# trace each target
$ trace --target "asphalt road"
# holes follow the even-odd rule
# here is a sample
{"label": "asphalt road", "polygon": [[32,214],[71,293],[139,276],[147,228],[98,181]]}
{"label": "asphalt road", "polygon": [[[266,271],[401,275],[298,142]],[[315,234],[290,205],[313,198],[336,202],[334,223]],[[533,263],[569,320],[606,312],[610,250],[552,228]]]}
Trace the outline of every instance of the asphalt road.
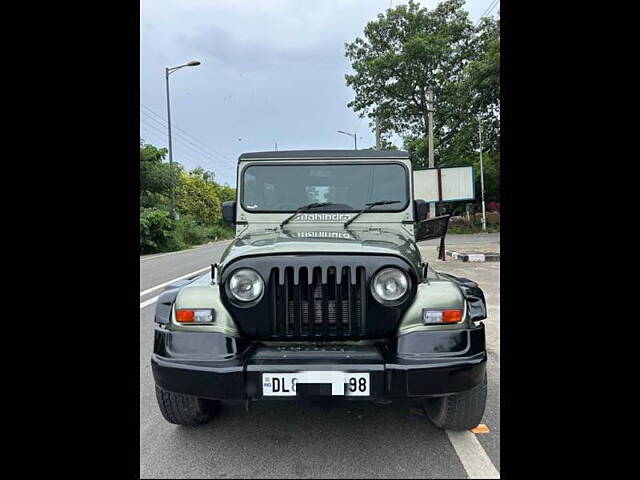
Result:
{"label": "asphalt road", "polygon": [[[475,435],[469,432],[458,435],[436,429],[421,412],[402,402],[383,406],[354,402],[304,406],[286,402],[255,402],[247,413],[242,404],[224,404],[222,412],[208,424],[194,428],[172,425],[164,420],[156,404],[150,360],[153,344],[153,327],[154,299],[162,290],[152,288],[205,267],[218,260],[227,243],[222,242],[175,253],[140,257],[140,292],[149,291],[140,297],[140,474],[142,478],[235,478],[239,477],[278,478],[465,478],[500,467],[499,435],[500,431],[499,401],[500,363],[500,346],[499,263],[466,263],[438,260],[431,241],[420,245],[433,268],[475,279],[484,290],[488,303],[489,318],[485,321],[489,357],[488,372],[488,402],[483,422],[491,429],[489,433]],[[447,245],[499,242],[499,234],[447,235]]]}

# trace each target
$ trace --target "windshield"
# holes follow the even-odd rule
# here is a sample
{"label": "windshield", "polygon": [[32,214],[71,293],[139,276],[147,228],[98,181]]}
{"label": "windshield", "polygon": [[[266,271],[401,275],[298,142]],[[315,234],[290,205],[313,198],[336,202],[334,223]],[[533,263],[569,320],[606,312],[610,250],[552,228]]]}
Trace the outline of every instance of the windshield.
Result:
{"label": "windshield", "polygon": [[395,163],[388,164],[343,164],[319,165],[315,164],[295,165],[253,165],[246,168],[243,174],[242,197],[241,203],[245,210],[256,212],[292,212],[302,206],[316,202],[321,203],[330,202],[332,204],[316,209],[320,211],[358,211],[364,209],[368,203],[384,200],[397,200],[401,203],[377,206],[375,211],[400,211],[405,209],[408,203],[408,183],[407,172],[403,165]]}

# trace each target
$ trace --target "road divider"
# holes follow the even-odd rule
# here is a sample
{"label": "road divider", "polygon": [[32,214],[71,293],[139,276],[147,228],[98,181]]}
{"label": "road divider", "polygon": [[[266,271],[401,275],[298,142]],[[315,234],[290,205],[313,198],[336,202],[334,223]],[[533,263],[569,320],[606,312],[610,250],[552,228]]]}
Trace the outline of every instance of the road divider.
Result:
{"label": "road divider", "polygon": [[141,297],[153,291],[166,286],[177,281],[185,279],[206,271],[210,270],[210,266],[204,268],[173,279],[148,289],[140,292],[140,297]]}

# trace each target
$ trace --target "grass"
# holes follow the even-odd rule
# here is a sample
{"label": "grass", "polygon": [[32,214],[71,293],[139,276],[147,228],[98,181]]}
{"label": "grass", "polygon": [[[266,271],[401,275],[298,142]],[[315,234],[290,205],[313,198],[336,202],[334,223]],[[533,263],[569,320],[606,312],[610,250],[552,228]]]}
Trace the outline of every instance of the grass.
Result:
{"label": "grass", "polygon": [[487,224],[487,228],[486,231],[482,229],[482,225],[480,223],[471,225],[459,223],[454,224],[450,224],[447,231],[448,234],[464,234],[487,233],[500,233],[500,224]]}

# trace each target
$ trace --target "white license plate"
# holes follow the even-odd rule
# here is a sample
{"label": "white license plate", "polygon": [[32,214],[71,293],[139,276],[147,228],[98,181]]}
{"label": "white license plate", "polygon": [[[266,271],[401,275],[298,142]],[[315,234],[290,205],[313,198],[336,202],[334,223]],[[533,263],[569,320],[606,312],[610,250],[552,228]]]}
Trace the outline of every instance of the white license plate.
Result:
{"label": "white license plate", "polygon": [[263,396],[296,396],[296,385],[305,383],[322,384],[331,384],[331,394],[334,396],[370,396],[370,373],[357,373],[333,371],[306,371],[294,373],[265,373],[262,375],[263,387]]}

